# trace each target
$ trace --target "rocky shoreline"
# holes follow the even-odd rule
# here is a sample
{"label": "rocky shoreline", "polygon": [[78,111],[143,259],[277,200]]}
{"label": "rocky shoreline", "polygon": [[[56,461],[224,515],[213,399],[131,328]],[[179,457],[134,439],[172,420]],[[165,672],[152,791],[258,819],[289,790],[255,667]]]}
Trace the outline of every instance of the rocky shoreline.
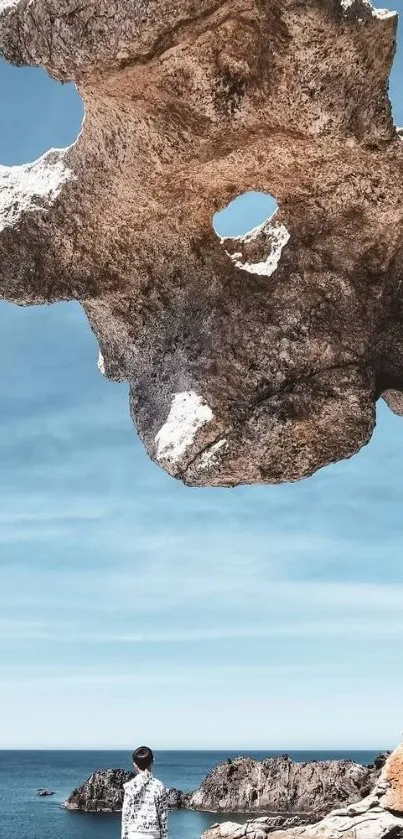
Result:
{"label": "rocky shoreline", "polygon": [[[336,807],[348,805],[361,800],[367,796],[379,777],[387,755],[381,756],[370,766],[363,766],[350,760],[330,761],[294,762],[286,755],[260,761],[249,758],[229,759],[210,772],[197,790],[187,793],[174,789],[168,790],[168,806],[172,809],[182,808],[213,813],[249,813],[253,815],[264,814],[266,834],[280,828],[293,828],[317,822]],[[63,806],[66,810],[92,813],[118,813],[122,810],[124,784],[133,777],[132,773],[122,769],[112,769],[95,772],[80,786],[73,791]]]}
{"label": "rocky shoreline", "polygon": [[[303,827],[299,826],[283,825],[278,831],[275,827],[275,839],[403,839],[403,745],[388,758],[370,795],[358,802],[334,810],[316,824]],[[266,839],[273,831],[271,820],[263,817],[241,824],[230,822],[214,825],[204,833],[202,839]]]}
{"label": "rocky shoreline", "polygon": [[[245,823],[229,822],[214,825],[204,833],[202,839],[266,839],[272,833],[276,839],[403,839],[403,745],[394,752],[380,755],[371,766],[362,766],[352,761],[313,761],[309,763],[295,763],[286,755],[261,761],[244,758],[226,761],[211,772],[196,791],[187,794],[175,789],[168,790],[169,808],[174,809],[182,807],[213,812],[252,812],[255,817]],[[120,813],[123,800],[123,785],[133,774],[123,769],[111,769],[93,773],[84,784],[74,790],[63,806],[68,810],[92,813]]]}
{"label": "rocky shoreline", "polygon": [[380,756],[373,766],[363,766],[350,760],[298,762],[293,761],[286,755],[259,761],[249,758],[240,758],[222,763],[208,775],[199,788],[186,799],[185,805],[191,809],[211,812],[252,813],[286,817],[299,817],[302,823],[318,820],[338,806],[355,802],[367,796],[378,778],[387,756]]}

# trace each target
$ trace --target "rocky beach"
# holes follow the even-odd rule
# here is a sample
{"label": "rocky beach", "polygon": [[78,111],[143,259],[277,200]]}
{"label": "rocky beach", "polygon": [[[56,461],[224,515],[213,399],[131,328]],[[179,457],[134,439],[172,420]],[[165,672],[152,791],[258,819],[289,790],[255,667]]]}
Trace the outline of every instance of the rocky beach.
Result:
{"label": "rocky beach", "polygon": [[[203,834],[203,839],[263,839],[272,833],[279,839],[340,839],[344,836],[366,839],[398,839],[403,836],[403,747],[390,754],[381,754],[367,767],[350,760],[295,762],[285,755],[259,761],[244,757],[226,760],[212,770],[194,792],[186,793],[173,788],[168,788],[168,805],[173,810],[182,808],[213,813],[260,813],[259,817],[241,823],[230,821],[214,825]],[[123,800],[123,784],[133,776],[130,772],[119,769],[94,772],[82,785],[75,789],[63,805],[66,810],[90,813],[120,813]]]}
{"label": "rocky beach", "polygon": [[[358,802],[334,809],[330,814],[316,824],[304,827],[287,825],[274,833],[275,839],[403,839],[403,749],[401,745],[393,754],[389,756],[370,795]],[[264,839],[274,831],[270,819],[261,818],[249,821],[245,824],[229,822],[219,825],[215,825],[204,833],[202,839]]]}

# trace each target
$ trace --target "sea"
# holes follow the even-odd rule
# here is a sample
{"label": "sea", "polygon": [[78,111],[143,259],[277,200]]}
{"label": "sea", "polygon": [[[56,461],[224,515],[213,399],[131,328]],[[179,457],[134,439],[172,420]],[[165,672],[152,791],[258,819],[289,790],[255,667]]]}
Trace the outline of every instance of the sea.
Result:
{"label": "sea", "polygon": [[[0,751],[0,839],[120,839],[120,819],[118,815],[103,814],[99,815],[73,813],[63,810],[60,805],[76,787],[85,781],[90,774],[96,770],[111,768],[130,768],[131,757],[129,752],[109,751]],[[155,774],[169,787],[175,787],[184,791],[195,789],[202,781],[208,772],[225,759],[248,755],[260,759],[284,753],[276,751],[163,751],[156,754]],[[204,830],[216,822],[230,820],[245,821],[247,817],[230,814],[221,815],[180,811],[170,813],[170,839],[199,839]],[[378,751],[287,751],[294,760],[301,761],[348,758],[363,764],[371,764]],[[55,797],[42,799],[35,796],[39,787],[47,787],[55,791]]]}

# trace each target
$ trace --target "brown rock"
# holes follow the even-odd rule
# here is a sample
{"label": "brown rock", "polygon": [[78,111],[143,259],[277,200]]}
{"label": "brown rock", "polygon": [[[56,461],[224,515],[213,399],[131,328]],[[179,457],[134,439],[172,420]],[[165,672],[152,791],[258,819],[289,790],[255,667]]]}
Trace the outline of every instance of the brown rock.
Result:
{"label": "brown rock", "polygon": [[95,771],[87,780],[84,784],[75,789],[64,803],[63,807],[68,810],[72,811],[91,812],[120,812],[123,804],[124,788],[125,783],[134,777],[133,773],[120,769]]}
{"label": "brown rock", "polygon": [[383,807],[391,811],[403,814],[403,743],[389,756],[382,773],[382,779],[387,783],[388,787],[387,791],[382,801]]}
{"label": "brown rock", "polygon": [[[31,166],[0,171],[0,287],[3,298],[23,305],[74,299],[81,301],[99,341],[106,375],[130,382],[132,415],[149,454],[171,474],[195,486],[296,480],[335,460],[351,456],[370,439],[375,423],[374,401],[386,390],[403,391],[402,204],[403,145],[393,124],[386,90],[395,46],[397,15],[375,12],[367,0],[134,0],[81,0],[2,0],[0,7],[0,46],[10,62],[44,66],[54,78],[76,81],[87,106],[84,131],[69,151],[53,151]],[[240,193],[255,189],[274,194],[280,207],[277,216],[245,240],[221,243],[212,228],[212,215]]]}
{"label": "brown rock", "polygon": [[[134,777],[133,773],[120,769],[97,770],[81,785],[73,791],[63,805],[64,809],[81,812],[94,813],[108,813],[121,812],[123,803],[124,791],[124,784]],[[182,807],[182,793],[175,789],[167,789],[167,800],[169,808],[175,809]]]}
{"label": "brown rock", "polygon": [[[389,756],[382,755],[375,761],[373,769],[377,779],[370,795],[363,799],[352,803],[347,803],[340,808],[334,810],[317,823],[306,826],[289,827],[285,826],[275,832],[276,839],[403,839],[403,788],[402,783],[403,745]],[[270,819],[260,818],[242,824],[231,822],[214,825],[204,833],[202,839],[266,839],[273,831]]]}
{"label": "brown rock", "polygon": [[186,806],[196,810],[204,810],[209,812],[252,813],[263,812],[267,815],[284,816],[300,816],[302,822],[318,820],[337,806],[359,801],[370,792],[381,770],[374,766],[366,767],[349,760],[331,761],[293,762],[288,755],[259,761],[249,758],[241,758],[223,763],[210,773],[200,787],[188,798]]}

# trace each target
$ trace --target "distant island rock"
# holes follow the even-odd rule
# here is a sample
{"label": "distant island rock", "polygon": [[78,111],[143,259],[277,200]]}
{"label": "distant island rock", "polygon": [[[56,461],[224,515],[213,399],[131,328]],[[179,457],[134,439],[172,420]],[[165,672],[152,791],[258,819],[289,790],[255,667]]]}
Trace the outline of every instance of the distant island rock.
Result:
{"label": "distant island rock", "polygon": [[[185,808],[199,811],[265,814],[267,827],[273,830],[283,826],[292,827],[317,821],[336,807],[359,801],[366,796],[374,785],[386,760],[386,755],[380,756],[372,766],[364,766],[348,760],[298,763],[285,755],[260,761],[249,758],[239,758],[222,763],[208,775],[199,788],[190,794],[174,789],[168,789],[168,806],[172,809]],[[73,791],[63,806],[66,810],[93,813],[107,813],[120,812],[123,804],[124,784],[135,776],[131,772],[120,769],[110,769],[95,772],[79,787]]]}
{"label": "distant island rock", "polygon": [[[109,769],[94,772],[82,785],[76,788],[62,806],[65,810],[92,813],[117,813],[122,811],[124,789],[124,784],[134,777],[134,773],[121,769]],[[176,809],[182,806],[182,793],[174,789],[168,789],[168,806],[172,809]]]}

